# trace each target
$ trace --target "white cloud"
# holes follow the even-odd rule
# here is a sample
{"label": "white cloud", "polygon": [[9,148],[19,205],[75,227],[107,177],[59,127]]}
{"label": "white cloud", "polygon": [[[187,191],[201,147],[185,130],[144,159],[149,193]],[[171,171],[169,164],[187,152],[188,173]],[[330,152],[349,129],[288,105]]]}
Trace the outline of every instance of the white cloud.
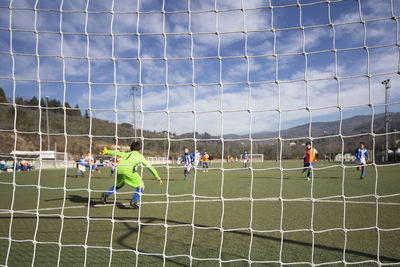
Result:
{"label": "white cloud", "polygon": [[[136,33],[137,29],[137,15],[135,14],[115,14],[114,16],[113,29],[113,33],[124,33],[129,34]],[[143,21],[138,22],[141,24]]]}
{"label": "white cloud", "polygon": [[33,31],[34,29],[34,14],[33,10],[13,10],[12,13],[12,19],[11,17],[12,23],[12,28],[14,29],[29,30]]}
{"label": "white cloud", "polygon": [[[194,117],[192,110],[211,113],[198,113],[196,130],[219,134],[223,126],[225,133],[248,133],[250,116],[248,112],[229,112],[248,109],[260,110],[277,108],[280,98],[280,109],[306,108],[306,86],[305,82],[286,82],[295,79],[302,79],[304,75],[305,56],[278,57],[278,72],[281,82],[279,99],[277,84],[252,84],[250,99],[247,85],[225,85],[222,100],[221,86],[197,86],[194,98],[193,86],[170,86],[168,103],[166,86],[153,87],[146,84],[164,84],[166,80],[166,69],[164,60],[142,60],[141,82],[145,84],[142,95],[137,94],[137,108],[149,112],[158,111],[162,113],[145,113],[143,124],[148,130],[166,130],[168,117],[163,111],[168,107],[169,111],[186,113],[171,113],[171,130],[178,133],[189,132],[194,129]],[[192,32],[215,32],[217,15],[219,32],[243,31],[243,19],[245,14],[245,30],[265,30],[271,27],[270,8],[244,11],[192,13]],[[307,79],[329,79],[309,83],[309,99],[312,109],[337,105],[338,93],[338,84],[333,78],[334,62],[333,57],[310,55],[307,73]],[[193,35],[194,45],[194,56],[205,56],[213,58],[195,61],[195,83],[219,82],[220,75],[217,54],[218,36],[214,34],[204,35]],[[380,80],[387,77],[372,78],[370,86],[367,78],[340,80],[340,104],[344,106],[369,104],[369,89],[374,104],[384,102]],[[137,18],[135,14],[116,14],[112,32],[127,35],[115,37],[115,57],[134,58],[138,55],[138,41],[135,35]],[[370,50],[370,74],[379,74],[398,71],[398,51],[395,46]],[[338,53],[338,76],[348,76],[352,74],[366,74],[366,52]],[[307,29],[305,33],[305,49],[309,52],[333,48],[332,29],[322,28]],[[336,26],[336,48],[345,45],[352,48],[363,43],[364,32],[361,23]],[[392,21],[367,23],[367,45],[376,44],[378,39],[394,45],[395,26]],[[275,79],[275,61],[273,57],[250,59],[250,81],[270,81]],[[277,54],[302,52],[303,37],[300,30],[277,31]],[[247,64],[245,59],[222,59],[222,82],[246,82]],[[271,54],[273,50],[273,32],[248,33],[248,48],[251,55]],[[191,83],[192,77],[191,61],[168,61],[168,84]],[[139,62],[135,60],[118,60],[116,70],[118,83],[135,84],[139,83]],[[244,33],[221,35],[221,55],[244,55]],[[187,34],[168,37],[167,52],[169,57],[190,57],[190,38]],[[84,59],[66,59],[66,81],[88,81],[88,62]],[[86,36],[65,34],[63,50],[65,56],[86,57]],[[115,91],[113,86],[93,86],[92,108],[113,108]],[[131,122],[132,112],[122,112],[133,109],[129,87],[118,86],[117,108],[121,110],[118,116],[118,122]],[[90,35],[90,57],[111,57],[111,37]],[[387,17],[388,12],[388,1],[362,1],[363,19]],[[277,130],[275,111],[254,114],[252,126],[253,132]],[[18,78],[36,79],[36,59],[32,57],[16,57],[15,71]],[[162,33],[162,13],[140,15],[139,28],[140,33]],[[39,34],[39,50],[41,54],[60,55],[60,39],[58,35]],[[63,32],[84,33],[85,14],[63,13]],[[110,33],[110,14],[89,14],[88,32]],[[98,65],[96,60],[91,66],[91,81],[113,82],[114,72],[112,64]],[[166,32],[188,32],[188,13],[183,13],[175,16],[166,14]],[[141,57],[152,58],[163,55],[164,45],[162,41],[155,43],[149,38],[141,37]],[[15,10],[13,14],[13,28],[33,30],[33,11],[20,12]],[[84,107],[88,105],[88,94],[87,85],[73,87],[68,85],[68,94],[75,96],[69,102]],[[44,60],[40,68],[41,79],[60,79],[61,71],[58,63]],[[360,20],[357,9],[336,10],[333,23],[348,23]],[[23,53],[34,52],[34,39],[24,43],[24,37],[15,33],[13,44],[15,49]],[[295,125],[308,119],[308,112],[285,112],[285,125]],[[115,11],[136,11],[137,1],[115,1]],[[191,10],[213,10],[215,1],[191,1]],[[241,8],[242,1],[217,1],[218,10]],[[111,10],[110,0],[100,2],[90,1],[89,10]],[[396,86],[400,81],[399,75],[389,75],[393,85],[392,98],[400,98],[400,92]],[[57,16],[42,16],[38,26],[43,27],[51,23],[58,27]],[[160,1],[146,2],[143,10],[161,11]],[[63,7],[67,10],[84,10],[85,6],[78,1],[73,5],[66,1]],[[266,1],[244,1],[245,8],[266,6]],[[333,108],[312,112],[320,116],[330,116],[337,111]],[[116,119],[112,112],[96,112],[95,116],[111,120]],[[14,2],[32,8],[32,1]],[[8,16],[2,13],[0,22],[7,25]],[[281,18],[274,17],[275,28]],[[220,108],[225,111],[221,122]],[[141,117],[138,113],[138,125],[142,124]],[[295,23],[297,18],[285,17]]]}
{"label": "white cloud", "polygon": [[[139,20],[139,31],[142,33],[157,33],[161,34],[163,32],[162,21],[162,14],[160,13],[150,13],[148,14],[141,14]],[[136,27],[135,29],[134,33],[135,31],[136,33]]]}
{"label": "white cloud", "polygon": [[[364,20],[374,19],[378,18],[387,17],[391,17],[391,5],[390,0],[372,1],[374,0],[365,0],[361,2],[362,16]],[[395,1],[394,3],[393,2],[394,6],[396,5]]]}

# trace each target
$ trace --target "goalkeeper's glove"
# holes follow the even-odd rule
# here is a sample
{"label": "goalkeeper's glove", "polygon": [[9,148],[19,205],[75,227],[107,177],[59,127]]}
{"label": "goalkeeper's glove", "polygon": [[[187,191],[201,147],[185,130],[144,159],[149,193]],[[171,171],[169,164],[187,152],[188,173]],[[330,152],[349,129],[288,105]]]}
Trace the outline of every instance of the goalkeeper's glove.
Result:
{"label": "goalkeeper's glove", "polygon": [[109,152],[108,151],[107,147],[104,147],[100,153],[100,155],[105,155]]}
{"label": "goalkeeper's glove", "polygon": [[160,177],[157,178],[157,182],[161,187],[163,183]]}

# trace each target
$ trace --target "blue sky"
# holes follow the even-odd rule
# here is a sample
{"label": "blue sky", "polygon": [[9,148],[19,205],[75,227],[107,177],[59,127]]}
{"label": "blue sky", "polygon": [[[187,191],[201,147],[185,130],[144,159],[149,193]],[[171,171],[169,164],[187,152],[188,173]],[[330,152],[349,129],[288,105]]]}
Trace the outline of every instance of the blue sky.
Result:
{"label": "blue sky", "polygon": [[[70,1],[46,0],[17,0],[11,1],[0,0],[0,77],[0,85],[10,97],[14,89],[17,96],[28,98],[41,95],[67,101],[72,105],[78,104],[82,108],[92,108],[93,116],[112,121],[132,122],[132,105],[130,88],[134,85],[140,88],[136,100],[138,127],[153,130],[167,130],[181,134],[195,130],[214,134],[229,133],[243,134],[250,132],[273,131],[278,130],[279,118],[277,110],[281,110],[281,129],[309,122],[310,114],[305,107],[310,106],[313,121],[338,120],[340,114],[338,106],[343,107],[343,117],[349,117],[360,114],[371,115],[371,109],[367,104],[380,105],[384,102],[384,88],[380,81],[391,78],[391,101],[400,101],[399,54],[399,39],[400,0],[325,1],[299,0],[300,6],[293,0],[260,0],[246,1],[236,0],[217,1],[199,0],[158,0],[148,1],[122,0]],[[400,111],[400,104],[390,105],[391,111]],[[12,82],[12,58],[14,63],[15,88]],[[375,112],[380,113],[384,109],[376,105]],[[10,16],[11,20],[12,38],[10,42]],[[35,18],[34,5],[38,10]]]}

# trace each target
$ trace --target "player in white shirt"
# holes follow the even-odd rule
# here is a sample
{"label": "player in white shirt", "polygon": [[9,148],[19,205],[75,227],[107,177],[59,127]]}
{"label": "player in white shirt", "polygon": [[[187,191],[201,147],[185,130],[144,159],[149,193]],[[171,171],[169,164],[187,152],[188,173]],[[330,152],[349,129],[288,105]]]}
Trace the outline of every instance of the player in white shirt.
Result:
{"label": "player in white shirt", "polygon": [[199,165],[202,158],[202,156],[201,151],[200,153],[198,149],[196,149],[196,152],[194,154],[194,167],[196,167],[196,169]]}

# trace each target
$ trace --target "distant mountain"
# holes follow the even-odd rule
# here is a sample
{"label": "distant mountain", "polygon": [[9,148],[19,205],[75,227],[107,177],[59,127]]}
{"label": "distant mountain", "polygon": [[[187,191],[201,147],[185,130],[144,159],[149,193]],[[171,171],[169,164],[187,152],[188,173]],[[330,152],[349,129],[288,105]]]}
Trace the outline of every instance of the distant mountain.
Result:
{"label": "distant mountain", "polygon": [[[371,132],[371,127],[372,117],[369,115],[360,115],[342,120],[341,131],[342,135],[350,135]],[[311,127],[311,136],[314,137],[339,134],[340,125],[340,121],[322,122],[312,122]],[[281,131],[281,138],[288,138],[305,137],[309,135],[309,124],[305,124],[286,129]],[[384,113],[376,114],[374,118],[373,131],[375,133],[384,133],[385,129],[385,124]],[[396,112],[392,112],[390,115],[390,129],[392,130],[396,129],[400,130],[400,113]],[[278,136],[278,132],[265,131],[265,132],[252,133],[252,138],[259,139],[264,139],[273,138]],[[235,139],[245,138],[249,135],[238,135],[228,134],[224,136],[224,138]]]}

